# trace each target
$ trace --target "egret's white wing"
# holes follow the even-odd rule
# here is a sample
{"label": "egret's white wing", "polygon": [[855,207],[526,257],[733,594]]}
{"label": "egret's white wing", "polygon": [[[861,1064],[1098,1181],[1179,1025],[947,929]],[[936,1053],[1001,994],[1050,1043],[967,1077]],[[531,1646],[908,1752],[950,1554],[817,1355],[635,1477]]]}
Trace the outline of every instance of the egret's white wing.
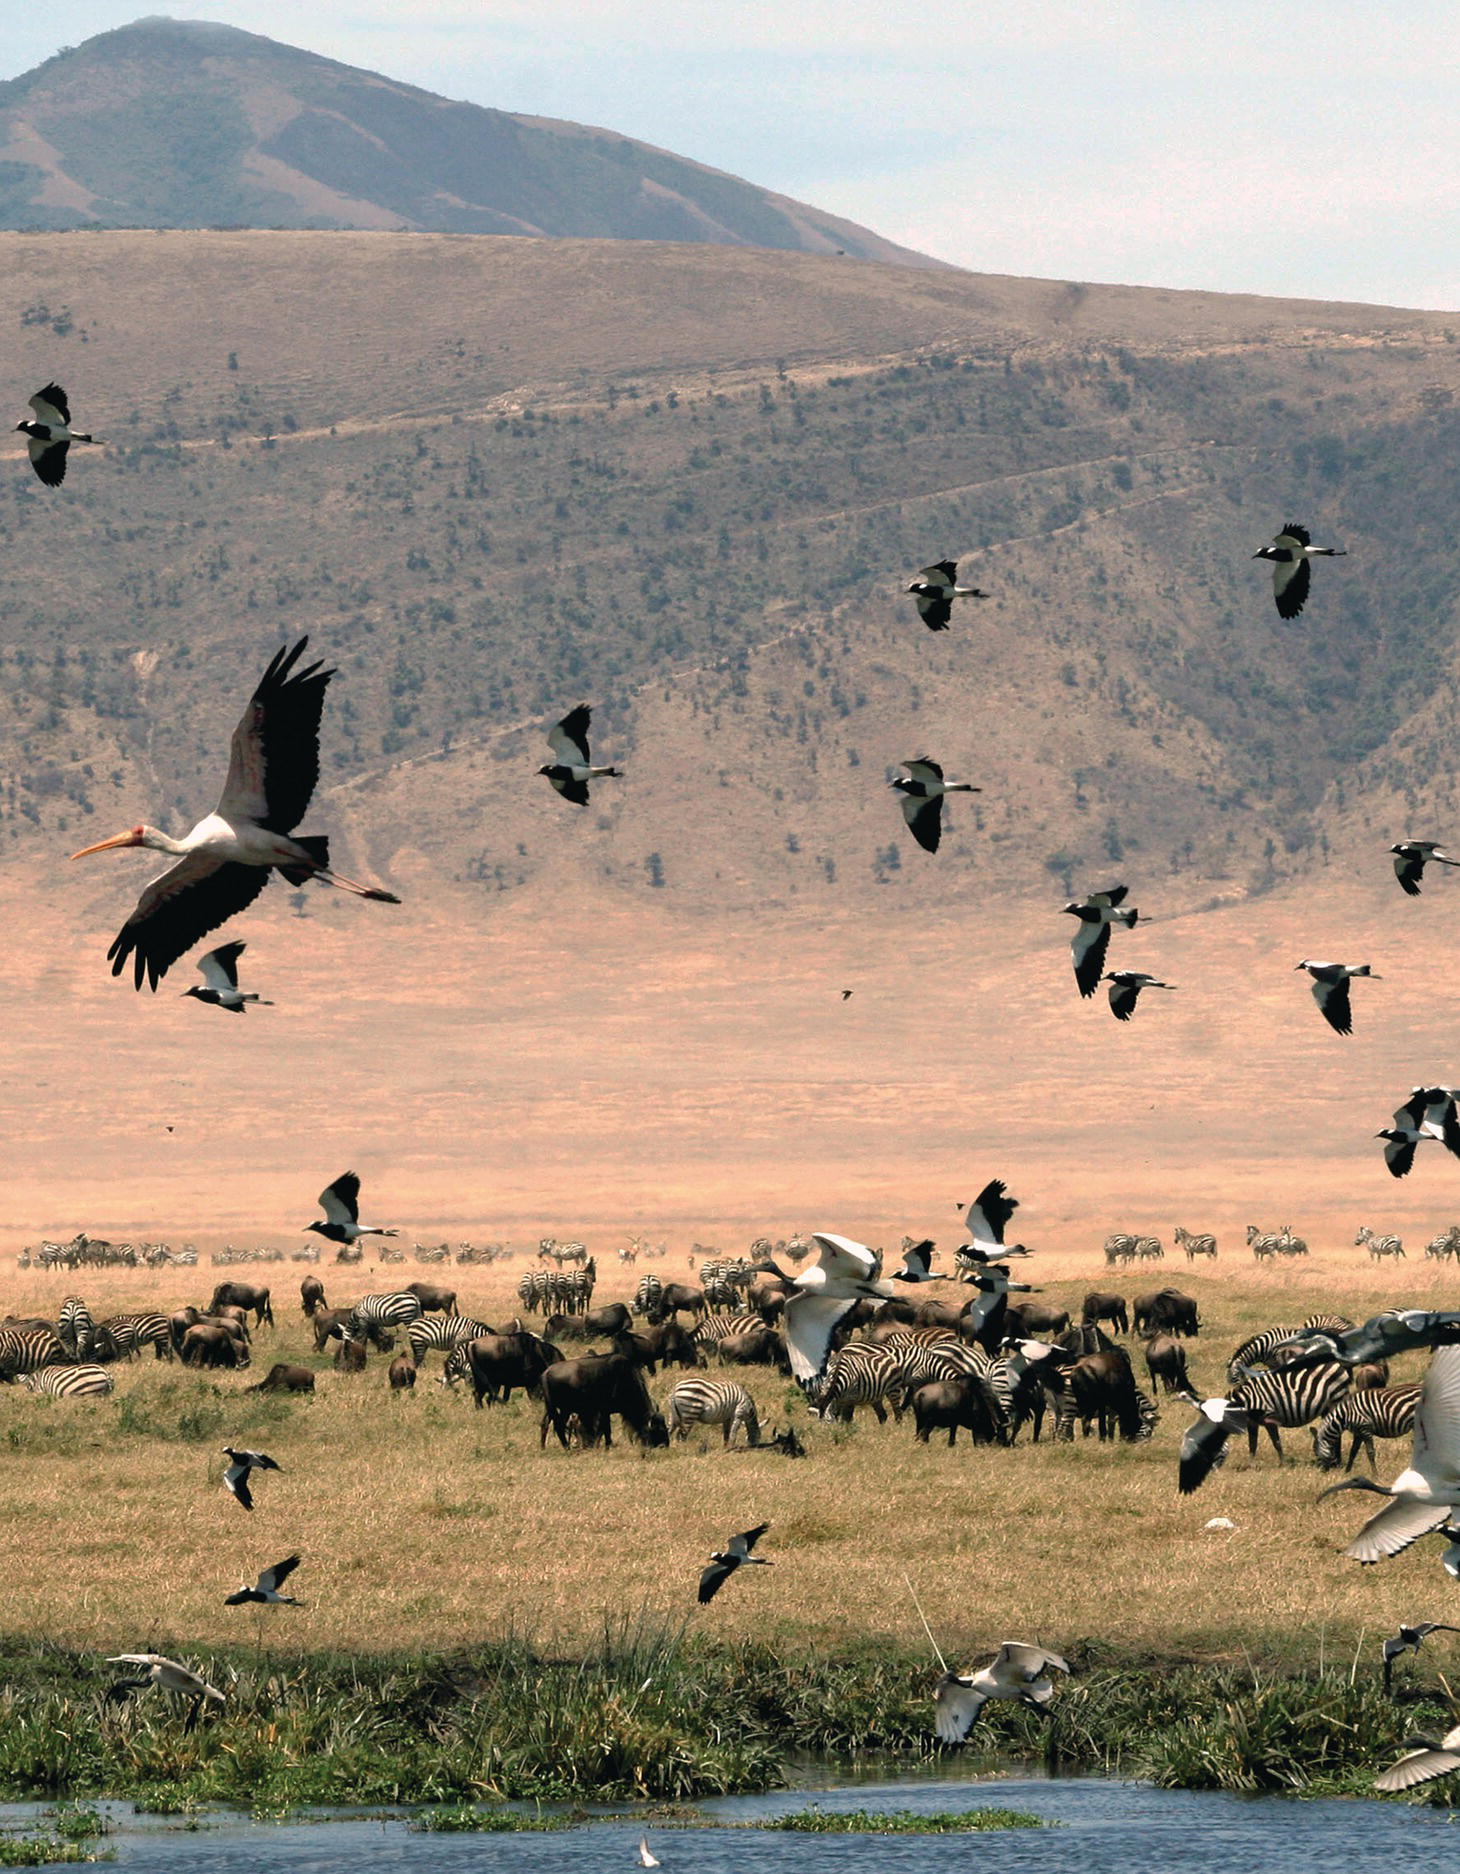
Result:
{"label": "egret's white wing", "polygon": [[1374,1789],[1386,1793],[1395,1793],[1412,1788],[1460,1768],[1460,1727],[1446,1735],[1440,1748],[1424,1747],[1410,1752],[1374,1781]]}
{"label": "egret's white wing", "polygon": [[998,1677],[1008,1682],[1034,1679],[1042,1676],[1049,1666],[1066,1673],[1070,1669],[1062,1659],[1030,1643],[1006,1641],[1002,1643],[990,1670]]}
{"label": "egret's white wing", "polygon": [[876,1276],[876,1258],[869,1249],[853,1240],[835,1234],[812,1232],[812,1239],[819,1249],[818,1266],[825,1274],[829,1284],[834,1281],[871,1282]]}
{"label": "egret's white wing", "polygon": [[940,1682],[935,1695],[935,1728],[940,1739],[951,1744],[963,1741],[986,1700],[984,1695],[950,1673]]}
{"label": "egret's white wing", "polygon": [[1400,1553],[1424,1536],[1441,1528],[1449,1518],[1450,1506],[1398,1498],[1388,1503],[1364,1524],[1359,1534],[1343,1553],[1362,1563],[1371,1564]]}
{"label": "egret's white wing", "polygon": [[783,1320],[792,1372],[798,1382],[807,1383],[819,1378],[825,1369],[829,1356],[833,1334],[838,1323],[856,1304],[856,1296],[841,1298],[803,1291],[793,1294],[786,1304]]}
{"label": "egret's white wing", "polygon": [[1435,1348],[1425,1375],[1416,1414],[1412,1462],[1414,1468],[1423,1472],[1433,1485],[1460,1482],[1460,1345]]}

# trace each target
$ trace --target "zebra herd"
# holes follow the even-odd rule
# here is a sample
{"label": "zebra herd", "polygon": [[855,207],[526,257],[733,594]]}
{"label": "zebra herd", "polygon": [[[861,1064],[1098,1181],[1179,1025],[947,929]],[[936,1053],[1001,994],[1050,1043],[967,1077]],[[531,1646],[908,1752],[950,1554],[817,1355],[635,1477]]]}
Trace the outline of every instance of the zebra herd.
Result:
{"label": "zebra herd", "polygon": [[517,1289],[518,1298],[525,1309],[545,1315],[556,1312],[574,1316],[585,1315],[590,1309],[597,1276],[596,1260],[588,1255],[580,1267],[529,1270],[523,1274]]}

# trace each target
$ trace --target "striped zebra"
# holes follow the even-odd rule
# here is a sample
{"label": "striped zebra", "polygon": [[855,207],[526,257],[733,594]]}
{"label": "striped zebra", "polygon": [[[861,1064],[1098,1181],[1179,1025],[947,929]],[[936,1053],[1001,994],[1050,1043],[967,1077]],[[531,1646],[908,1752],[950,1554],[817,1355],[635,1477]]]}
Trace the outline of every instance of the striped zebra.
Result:
{"label": "striped zebra", "polygon": [[548,1272],[549,1300],[558,1309],[565,1313],[581,1315],[589,1312],[596,1282],[596,1260],[589,1255],[581,1268],[568,1270],[560,1269]]}
{"label": "striped zebra", "polygon": [[653,1316],[661,1310],[664,1283],[657,1275],[645,1274],[637,1284],[631,1310],[635,1316]]}
{"label": "striped zebra", "polygon": [[1394,1234],[1377,1235],[1367,1226],[1361,1226],[1355,1238],[1355,1246],[1366,1246],[1371,1259],[1378,1260],[1391,1257],[1405,1260],[1405,1254],[1401,1238]]}
{"label": "striped zebra", "polygon": [[1105,1260],[1108,1266],[1123,1266],[1135,1259],[1137,1239],[1133,1234],[1115,1233],[1107,1238],[1104,1247]]}
{"label": "striped zebra", "polygon": [[1319,1313],[1308,1316],[1299,1326],[1278,1326],[1259,1332],[1240,1344],[1228,1361],[1228,1382],[1238,1382],[1244,1375],[1244,1369],[1261,1364],[1282,1366],[1284,1346],[1301,1336],[1315,1332],[1341,1333],[1351,1330],[1354,1324],[1346,1318],[1328,1314]]}
{"label": "striped zebra", "polygon": [[1280,1461],[1284,1455],[1278,1430],[1303,1427],[1324,1416],[1353,1390],[1352,1370],[1335,1364],[1325,1364],[1297,1369],[1279,1368],[1273,1371],[1248,1373],[1230,1392],[1231,1403],[1249,1414],[1248,1435],[1249,1457],[1256,1457],[1259,1432],[1265,1428]]}
{"label": "striped zebra", "polygon": [[687,1437],[689,1427],[696,1424],[721,1426],[723,1443],[728,1447],[737,1426],[743,1426],[748,1446],[754,1447],[760,1443],[759,1421],[755,1403],[745,1387],[731,1381],[692,1378],[677,1382],[668,1395],[664,1407],[665,1420],[672,1436]]}
{"label": "striped zebra", "polygon": [[880,1424],[885,1424],[887,1415],[883,1400],[891,1404],[896,1420],[902,1418],[906,1379],[900,1359],[884,1347],[854,1340],[832,1354],[821,1380],[808,1389],[808,1405],[814,1417],[851,1423],[857,1405],[870,1405]]}
{"label": "striped zebra", "polygon": [[713,1308],[734,1308],[741,1299],[741,1291],[755,1273],[752,1263],[743,1258],[718,1257],[705,1260],[699,1268],[700,1284],[704,1291],[708,1305]]}
{"label": "striped zebra", "polygon": [[57,1324],[58,1336],[70,1354],[79,1360],[85,1360],[94,1345],[95,1322],[85,1301],[78,1296],[71,1296],[64,1301],[59,1312]]}
{"label": "striped zebra", "polygon": [[422,1317],[423,1311],[419,1297],[407,1290],[363,1297],[351,1309],[346,1326],[348,1339],[369,1341],[381,1351],[389,1351],[390,1330],[405,1328]]}
{"label": "striped zebra", "polygon": [[1178,1225],[1174,1230],[1173,1237],[1174,1246],[1185,1250],[1188,1261],[1192,1261],[1199,1257],[1215,1259],[1217,1255],[1217,1245],[1215,1236],[1209,1233],[1193,1234]]}
{"label": "striped zebra", "polygon": [[1352,1471],[1362,1445],[1372,1470],[1376,1467],[1374,1438],[1400,1438],[1412,1432],[1421,1387],[1412,1385],[1354,1390],[1329,1411],[1314,1430],[1314,1456],[1319,1469],[1337,1469],[1341,1459],[1344,1433],[1352,1434],[1352,1445],[1345,1471]]}
{"label": "striped zebra", "polygon": [[1158,1238],[1147,1235],[1134,1238],[1134,1257],[1138,1260],[1164,1259],[1164,1249]]}
{"label": "striped zebra", "polygon": [[0,1379],[12,1380],[19,1374],[29,1373],[50,1365],[65,1365],[70,1357],[53,1329],[47,1327],[0,1328]]}
{"label": "striped zebra", "polygon": [[93,1351],[98,1359],[138,1358],[145,1346],[152,1345],[156,1359],[172,1359],[173,1353],[170,1322],[156,1311],[110,1317],[94,1327]]}
{"label": "striped zebra", "polygon": [[904,1375],[903,1409],[918,1386],[937,1380],[955,1379],[968,1380],[977,1387],[988,1409],[999,1442],[1005,1441],[1010,1420],[1012,1389],[1006,1374],[1001,1382],[998,1362],[979,1345],[966,1343],[947,1328],[892,1332],[879,1344],[896,1358]]}
{"label": "striped zebra", "polygon": [[433,1314],[423,1316],[409,1323],[406,1330],[413,1361],[420,1367],[428,1351],[435,1349],[447,1354],[477,1338],[495,1333],[494,1329],[481,1321],[458,1315],[443,1316]]}
{"label": "striped zebra", "polygon": [[1247,1225],[1246,1238],[1255,1261],[1271,1261],[1280,1253],[1283,1238],[1281,1232],[1263,1232],[1253,1225]]}
{"label": "striped zebra", "polygon": [[51,1365],[21,1375],[21,1383],[33,1393],[56,1398],[99,1397],[109,1395],[114,1389],[113,1377],[101,1366],[93,1364]]}
{"label": "striped zebra", "polygon": [[713,1348],[723,1340],[762,1328],[766,1325],[763,1317],[757,1313],[751,1311],[731,1314],[722,1313],[703,1316],[694,1329],[692,1337],[698,1347]]}
{"label": "striped zebra", "polygon": [[525,1272],[519,1281],[517,1294],[523,1308],[530,1312],[547,1313],[548,1285],[550,1272],[544,1269],[532,1269]]}
{"label": "striped zebra", "polygon": [[1451,1225],[1448,1229],[1432,1239],[1424,1251],[1426,1259],[1445,1260],[1451,1258],[1460,1258],[1460,1225]]}

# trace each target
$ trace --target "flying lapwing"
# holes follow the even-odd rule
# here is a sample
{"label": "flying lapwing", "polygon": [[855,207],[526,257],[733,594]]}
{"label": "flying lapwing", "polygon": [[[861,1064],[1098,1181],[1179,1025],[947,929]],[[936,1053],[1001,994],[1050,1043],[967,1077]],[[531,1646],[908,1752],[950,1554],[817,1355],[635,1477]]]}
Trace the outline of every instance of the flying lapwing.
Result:
{"label": "flying lapwing", "polygon": [[968,783],[945,781],[941,765],[924,756],[901,763],[909,771],[907,776],[896,776],[887,785],[900,795],[903,816],[917,843],[927,852],[937,852],[941,838],[943,797],[952,792],[981,792],[980,788]]}
{"label": "flying lapwing", "polygon": [[66,392],[52,381],[28,400],[34,418],[16,425],[16,431],[27,434],[29,459],[37,477],[46,486],[59,487],[65,478],[69,448],[73,443],[92,444],[97,440],[90,435],[72,430]]}
{"label": "flying lapwing", "polygon": [[1302,611],[1311,586],[1311,558],[1345,556],[1347,550],[1311,546],[1309,533],[1304,527],[1288,523],[1270,545],[1258,551],[1253,558],[1273,563],[1273,589],[1278,613],[1283,620],[1295,619]]}
{"label": "flying lapwing", "polygon": [[1129,888],[1123,884],[1104,891],[1090,893],[1085,900],[1072,900],[1063,907],[1063,913],[1080,919],[1071,947],[1075,975],[1081,996],[1088,999],[1094,995],[1105,970],[1112,924],[1120,923],[1130,929],[1137,925],[1139,914],[1136,908],[1123,905]]}
{"label": "flying lapwing", "polygon": [[948,630],[954,598],[986,599],[990,596],[976,587],[958,586],[957,581],[957,561],[946,560],[922,568],[905,590],[914,597],[919,615],[929,630],[936,632]]}
{"label": "flying lapwing", "polygon": [[1306,970],[1312,979],[1312,992],[1322,1015],[1332,1029],[1342,1036],[1352,1035],[1352,1018],[1349,983],[1353,977],[1366,977],[1378,980],[1368,964],[1352,965],[1304,958],[1295,966],[1295,970]]}
{"label": "flying lapwing", "polygon": [[592,709],[587,705],[580,705],[572,710],[548,731],[547,740],[556,760],[540,767],[537,772],[548,779],[559,794],[571,803],[587,806],[590,800],[589,783],[592,778],[621,776],[621,770],[613,766],[594,766],[591,762],[588,734]]}
{"label": "flying lapwing", "polygon": [[698,1592],[699,1603],[703,1605],[712,1600],[725,1581],[745,1564],[772,1565],[769,1559],[751,1553],[756,1543],[771,1525],[767,1522],[732,1537],[723,1551],[712,1552],[709,1565],[701,1574]]}
{"label": "flying lapwing", "polygon": [[246,1005],[274,1006],[257,994],[241,992],[238,985],[237,959],[246,948],[244,941],[234,941],[205,954],[197,965],[204,978],[204,986],[191,986],[182,994],[231,1012],[245,1012]]}

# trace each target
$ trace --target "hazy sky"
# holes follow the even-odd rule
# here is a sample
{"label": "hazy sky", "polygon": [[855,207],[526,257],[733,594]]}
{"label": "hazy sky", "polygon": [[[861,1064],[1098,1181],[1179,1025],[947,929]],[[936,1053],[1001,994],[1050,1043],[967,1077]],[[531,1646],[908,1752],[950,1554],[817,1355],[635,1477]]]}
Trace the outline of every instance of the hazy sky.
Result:
{"label": "hazy sky", "polygon": [[[212,0],[175,8],[176,13],[235,24],[474,103],[610,126],[856,219],[889,237],[976,270],[1460,308],[1460,7],[1447,0],[1082,0],[737,0]],[[13,76],[61,47],[139,16],[138,0],[0,0],[0,72]]]}

